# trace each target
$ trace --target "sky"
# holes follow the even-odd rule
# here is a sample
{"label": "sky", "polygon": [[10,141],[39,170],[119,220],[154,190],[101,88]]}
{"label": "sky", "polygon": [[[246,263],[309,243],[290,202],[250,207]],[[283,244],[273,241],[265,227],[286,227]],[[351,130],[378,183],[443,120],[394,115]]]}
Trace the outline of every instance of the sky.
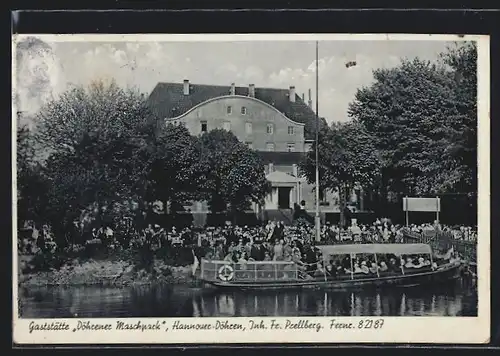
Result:
{"label": "sky", "polygon": [[[104,79],[115,79],[119,85],[135,87],[148,95],[158,82],[182,82],[185,78],[194,84],[206,84],[247,86],[252,83],[257,87],[288,88],[293,85],[298,95],[305,94],[306,103],[311,88],[313,104],[316,100],[315,67],[315,41],[307,41],[171,42],[132,42],[87,42],[66,40],[58,41],[30,37],[18,43],[16,54],[17,84],[17,110],[31,115],[36,113],[44,103],[59,95],[73,85],[86,85],[93,80]],[[328,122],[348,120],[347,109],[357,90],[373,82],[373,70],[380,68],[389,68],[397,66],[402,58],[418,58],[435,61],[452,41],[430,40],[407,41],[395,40],[368,40],[352,41],[330,40],[319,42],[319,116],[325,117]],[[356,61],[356,66],[348,68],[344,65],[350,61]]]}

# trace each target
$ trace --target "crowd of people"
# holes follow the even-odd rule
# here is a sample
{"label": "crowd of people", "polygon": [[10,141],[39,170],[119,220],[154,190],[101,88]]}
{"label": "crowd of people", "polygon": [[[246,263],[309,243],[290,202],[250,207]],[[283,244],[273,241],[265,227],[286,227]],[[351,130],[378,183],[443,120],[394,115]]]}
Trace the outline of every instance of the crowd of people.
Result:
{"label": "crowd of people", "polygon": [[197,247],[197,251],[203,251],[203,257],[209,259],[231,261],[235,263],[253,260],[258,261],[286,261],[303,264],[308,272],[317,267],[322,274],[354,273],[373,273],[373,271],[383,272],[404,266],[408,268],[421,268],[430,264],[425,256],[405,256],[404,261],[398,261],[399,257],[393,256],[376,262],[368,258],[364,260],[356,260],[352,266],[343,265],[341,261],[333,261],[323,270],[315,264],[322,259],[314,245],[326,245],[344,243],[402,243],[406,233],[423,234],[435,231],[449,231],[455,239],[473,241],[478,237],[475,228],[462,226],[458,227],[443,226],[437,223],[405,226],[394,224],[387,218],[380,218],[369,224],[358,224],[354,218],[348,227],[328,223],[322,224],[320,232],[320,241],[317,242],[315,226],[307,221],[299,220],[288,226],[280,221],[269,221],[265,224],[252,226],[240,226],[227,222],[224,226],[197,228],[193,227],[175,228],[164,228],[158,225],[152,224],[141,230],[134,239],[121,240],[127,238],[126,234],[117,234],[109,227],[93,229],[91,239],[87,240],[87,244],[98,243],[112,249],[116,246],[145,247],[154,251],[162,248],[190,246]]}
{"label": "crowd of people", "polygon": [[287,226],[280,221],[270,221],[260,226],[238,226],[228,222],[223,226],[198,229],[189,227],[167,231],[157,225],[150,226],[145,230],[144,239],[159,247],[164,243],[176,246],[198,246],[203,253],[203,258],[210,260],[226,261],[238,264],[243,264],[249,261],[279,261],[292,262],[300,267],[303,272],[311,276],[318,274],[325,276],[333,276],[357,274],[390,273],[410,269],[432,268],[429,256],[421,255],[409,255],[401,256],[389,255],[381,256],[378,261],[373,260],[373,256],[357,256],[351,265],[350,258],[332,260],[325,264],[318,262],[323,261],[320,251],[314,246],[322,244],[351,243],[355,242],[364,243],[395,243],[402,242],[403,236],[403,229],[409,229],[413,232],[419,233],[433,229],[449,229],[439,225],[427,225],[405,227],[391,223],[389,219],[378,219],[372,224],[357,224],[355,220],[348,229],[343,229],[336,225],[326,223],[322,226],[319,244],[315,239],[315,226],[304,221]]}
{"label": "crowd of people", "polygon": [[[228,249],[235,246],[246,246],[248,251],[244,251],[249,255],[249,247],[259,240],[264,246],[273,245],[283,245],[284,250],[292,250],[294,241],[302,245],[317,244],[316,237],[316,230],[314,225],[303,221],[286,226],[282,221],[269,221],[265,224],[254,226],[241,226],[226,222],[225,226],[199,228],[187,227],[180,229],[173,227],[169,231],[157,225],[150,225],[142,232],[142,239],[153,245],[161,245],[166,241],[175,245],[192,245],[217,247],[221,245]],[[355,242],[362,243],[398,243],[403,241],[405,233],[422,234],[431,234],[437,232],[448,232],[457,240],[476,241],[478,232],[472,227],[458,226],[454,227],[446,226],[437,223],[405,226],[394,224],[387,218],[376,219],[372,224],[359,224],[354,220],[349,227],[343,228],[335,224],[326,223],[321,226],[319,244],[351,243]],[[102,235],[113,236],[109,228],[102,231]]]}

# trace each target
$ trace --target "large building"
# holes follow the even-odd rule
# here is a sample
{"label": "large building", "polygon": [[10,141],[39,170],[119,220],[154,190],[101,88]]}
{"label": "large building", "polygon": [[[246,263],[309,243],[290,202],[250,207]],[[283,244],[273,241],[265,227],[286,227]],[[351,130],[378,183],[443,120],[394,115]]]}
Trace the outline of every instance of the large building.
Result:
{"label": "large building", "polygon": [[[171,123],[185,125],[192,135],[199,135],[216,128],[232,131],[238,139],[260,154],[265,164],[266,176],[272,186],[272,191],[266,198],[264,207],[253,206],[255,213],[263,209],[268,218],[281,218],[290,219],[294,203],[305,201],[307,210],[314,213],[315,199],[314,185],[308,184],[298,170],[298,165],[305,153],[310,150],[315,136],[316,115],[312,108],[311,93],[309,89],[309,103],[305,103],[304,94],[300,97],[293,86],[287,89],[258,88],[251,84],[246,87],[191,84],[187,79],[182,83],[158,83],[149,97],[150,106],[156,116],[166,124]],[[338,200],[335,194],[320,194],[320,210],[323,214],[338,211]],[[199,202],[193,205],[193,212],[207,212],[207,204]]]}

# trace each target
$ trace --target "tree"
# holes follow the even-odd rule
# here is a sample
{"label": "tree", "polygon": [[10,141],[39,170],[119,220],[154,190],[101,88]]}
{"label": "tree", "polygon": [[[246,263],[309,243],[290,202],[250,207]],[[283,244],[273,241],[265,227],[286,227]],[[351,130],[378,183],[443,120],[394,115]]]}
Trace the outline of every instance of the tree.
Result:
{"label": "tree", "polygon": [[153,116],[150,112],[144,95],[132,89],[122,89],[114,82],[94,81],[86,88],[82,86],[75,87],[63,93],[59,98],[47,103],[35,117],[36,125],[36,138],[43,149],[52,152],[63,152],[74,153],[75,147],[88,137],[103,142],[117,138],[143,138],[152,135],[155,128]]}
{"label": "tree", "polygon": [[[376,184],[379,173],[380,165],[378,154],[373,143],[373,139],[361,125],[355,122],[333,123],[330,128],[324,128],[319,132],[318,151],[320,189],[339,192],[340,200],[341,224],[344,224],[344,211],[346,207],[346,197],[348,193],[355,185],[360,184],[366,188],[372,187]],[[315,151],[316,147],[316,142],[307,154],[300,166],[309,183],[315,183],[316,161]]]}
{"label": "tree", "polygon": [[90,210],[98,225],[113,209],[113,205],[130,199],[138,201],[144,205],[143,198],[150,187],[147,180],[150,158],[148,142],[154,137],[155,127],[148,110],[144,96],[132,90],[123,90],[114,83],[95,82],[89,88],[77,87],[66,92],[59,98],[49,103],[37,116],[36,138],[43,149],[48,150],[44,171],[50,184],[47,218],[60,239],[85,210]]}
{"label": "tree", "polygon": [[457,114],[449,118],[449,133],[450,148],[448,151],[450,158],[455,163],[450,167],[458,179],[455,183],[455,189],[473,196],[475,196],[477,191],[477,76],[477,46],[475,42],[466,42],[461,44],[457,43],[447,49],[449,50],[441,55],[442,62],[450,68],[455,83],[453,89],[456,96]]}
{"label": "tree", "polygon": [[197,137],[190,135],[188,130],[183,125],[168,125],[167,127],[160,129],[160,132],[150,144],[151,148],[151,159],[148,179],[151,183],[151,189],[148,195],[153,199],[157,199],[163,202],[165,207],[169,205],[172,207],[189,201],[203,198],[202,186],[206,180],[205,172],[208,171],[202,167],[203,163],[201,159],[201,144]]}
{"label": "tree", "polygon": [[[456,70],[451,70],[441,63],[435,64],[417,58],[411,61],[404,59],[398,67],[390,69],[379,69],[374,71],[375,82],[369,87],[362,88],[356,93],[355,100],[349,105],[349,116],[363,125],[369,133],[373,135],[375,147],[380,151],[382,161],[383,187],[400,195],[433,195],[450,191],[465,191],[473,189],[471,180],[467,178],[475,165],[475,160],[471,158],[464,164],[462,147],[472,149],[475,134],[471,129],[476,121],[472,102],[475,96],[471,91],[474,86],[471,74],[474,60],[472,47],[467,50],[459,49],[444,55],[444,61],[457,67],[466,68],[468,75],[458,75]],[[457,85],[457,78],[469,78],[466,86]],[[468,97],[467,105],[462,103],[464,97]],[[468,137],[461,141],[457,137]]]}
{"label": "tree", "polygon": [[200,139],[201,143],[203,167],[206,171],[206,184],[203,189],[209,202],[212,212],[230,211],[233,213],[245,210],[251,202],[261,204],[264,197],[269,191],[270,187],[265,175],[264,165],[259,156],[242,143],[230,132],[224,130],[216,129],[202,135]]}

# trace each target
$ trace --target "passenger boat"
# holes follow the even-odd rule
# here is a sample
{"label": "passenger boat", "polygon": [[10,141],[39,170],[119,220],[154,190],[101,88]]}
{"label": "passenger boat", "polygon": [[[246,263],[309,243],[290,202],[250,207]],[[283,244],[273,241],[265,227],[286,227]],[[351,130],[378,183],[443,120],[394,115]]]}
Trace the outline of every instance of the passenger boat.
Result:
{"label": "passenger boat", "polygon": [[[318,289],[341,290],[356,288],[395,286],[405,287],[435,283],[440,283],[460,277],[461,261],[450,259],[435,261],[431,246],[427,244],[384,244],[345,244],[322,246],[315,247],[321,252],[321,259],[318,263],[323,266],[327,265],[333,260],[339,260],[350,265],[340,273],[333,275],[324,267],[322,273],[307,273],[302,266],[290,261],[248,261],[244,263],[234,263],[226,261],[202,259],[200,265],[201,269],[200,278],[205,283],[219,288],[243,290],[300,289],[307,288]],[[389,260],[390,256],[396,256],[404,259],[411,256],[424,257],[430,262],[426,265],[412,268],[398,264],[398,268],[390,271],[384,271],[374,268],[377,272],[364,273],[355,272],[354,266],[358,258],[369,259],[378,266],[381,261]]]}

